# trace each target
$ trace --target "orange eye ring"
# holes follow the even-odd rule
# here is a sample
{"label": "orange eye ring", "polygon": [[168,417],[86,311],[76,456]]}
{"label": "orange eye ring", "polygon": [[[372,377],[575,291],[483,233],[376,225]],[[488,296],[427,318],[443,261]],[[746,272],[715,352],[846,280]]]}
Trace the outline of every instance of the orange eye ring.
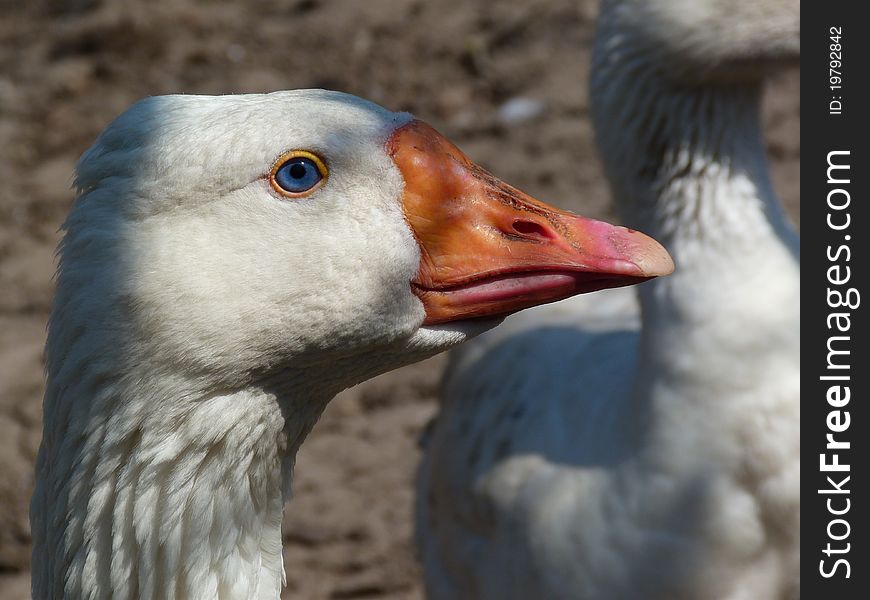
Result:
{"label": "orange eye ring", "polygon": [[324,161],[317,155],[311,152],[303,150],[292,150],[281,155],[275,162],[270,170],[269,179],[270,184],[275,191],[284,197],[293,198],[306,197],[321,187],[328,179],[329,171]]}

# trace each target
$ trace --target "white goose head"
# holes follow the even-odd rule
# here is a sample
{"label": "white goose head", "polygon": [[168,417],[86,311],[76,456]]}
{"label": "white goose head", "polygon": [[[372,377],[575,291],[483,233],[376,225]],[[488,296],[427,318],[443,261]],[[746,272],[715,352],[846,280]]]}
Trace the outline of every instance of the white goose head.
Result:
{"label": "white goose head", "polygon": [[[797,65],[800,48],[800,19],[799,0],[622,0],[603,0],[596,38],[606,44],[619,45],[628,41],[646,54],[644,67],[651,63],[660,66],[660,73],[675,82],[685,85],[718,85],[761,80],[784,65]],[[610,36],[623,38],[619,42]]]}
{"label": "white goose head", "polygon": [[670,258],[657,243],[641,234],[557,211],[492,178],[426,124],[347,95],[317,90],[245,96],[151,98],[135,105],[108,127],[77,165],[78,198],[65,225],[48,344],[44,434],[32,507],[35,597],[71,597],[277,597],[281,579],[280,522],[295,452],[329,398],[342,389],[374,375],[439,352],[495,324],[498,316],[581,292],[638,282],[671,271]]}
{"label": "white goose head", "polygon": [[[229,385],[264,369],[279,369],[292,362],[311,364],[397,344],[430,355],[481,329],[477,321],[440,328],[428,325],[463,318],[500,315],[577,292],[628,283],[667,272],[670,266],[661,248],[641,234],[579,218],[542,205],[477,169],[455,147],[406,113],[398,114],[348,95],[315,90],[260,95],[212,97],[185,96],[155,97],[138,103],[110,126],[80,161],[76,182],[80,196],[65,226],[53,330],[68,329],[67,321],[98,322],[122,335],[109,341],[115,353],[132,351],[138,361],[147,356],[186,371],[219,378]],[[473,286],[450,293],[425,292],[498,276],[513,275],[503,286]],[[572,277],[518,278],[516,272],[569,271]]]}

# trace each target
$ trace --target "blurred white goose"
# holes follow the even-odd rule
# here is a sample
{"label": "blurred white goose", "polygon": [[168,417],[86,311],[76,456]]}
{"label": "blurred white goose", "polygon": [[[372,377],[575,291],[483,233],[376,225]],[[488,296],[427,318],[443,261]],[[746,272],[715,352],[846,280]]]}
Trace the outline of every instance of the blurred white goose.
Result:
{"label": "blurred white goose", "polygon": [[376,374],[430,356],[494,325],[503,314],[584,291],[637,282],[673,268],[660,245],[640,234],[551,209],[489,176],[426,124],[347,95],[309,90],[249,96],[168,96],[141,101],[112,123],[77,165],[77,200],[65,225],[48,340],[44,430],[31,513],[34,542],[33,597],[39,599],[278,599],[283,578],[280,526],[296,451],[334,393]]}
{"label": "blurred white goose", "polygon": [[490,600],[757,600],[799,597],[799,242],[772,190],[760,132],[759,105],[762,81],[770,70],[799,56],[799,9],[797,1],[606,0],[601,7],[591,73],[592,111],[600,149],[619,210],[629,224],[650,232],[665,244],[678,266],[674,275],[639,287],[640,311],[633,290],[611,290],[523,313],[454,353],[444,387],[441,412],[431,432],[418,483],[418,539],[429,598]]}

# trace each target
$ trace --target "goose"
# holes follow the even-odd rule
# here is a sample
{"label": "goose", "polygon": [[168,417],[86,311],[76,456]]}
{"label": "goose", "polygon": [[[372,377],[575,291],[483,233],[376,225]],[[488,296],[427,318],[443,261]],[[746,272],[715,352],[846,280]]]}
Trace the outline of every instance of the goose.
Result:
{"label": "goose", "polygon": [[634,288],[609,290],[524,312],[451,353],[436,420],[428,430],[417,483],[416,535],[428,599],[523,600],[762,600],[799,598],[799,426],[800,304],[799,239],[772,190],[761,136],[759,104],[764,79],[799,57],[799,9],[796,1],[604,0],[599,14],[590,75],[591,111],[600,153],[617,208],[625,222],[661,240],[675,260],[675,274]]}
{"label": "goose", "polygon": [[150,97],[134,105],[109,125],[76,165],[76,200],[65,223],[47,340],[43,435],[30,514],[34,542],[32,592],[35,599],[277,599],[285,579],[281,545],[282,508],[289,495],[296,451],[334,394],[379,373],[431,356],[497,324],[505,314],[586,291],[641,282],[673,268],[667,252],[645,235],[550,208],[489,175],[426,123],[339,92],[302,90],[255,95]]}

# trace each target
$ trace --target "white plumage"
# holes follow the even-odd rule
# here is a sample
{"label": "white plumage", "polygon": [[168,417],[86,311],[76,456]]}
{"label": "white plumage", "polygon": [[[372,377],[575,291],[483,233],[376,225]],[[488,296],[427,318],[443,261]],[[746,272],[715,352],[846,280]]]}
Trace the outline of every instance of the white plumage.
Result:
{"label": "white plumage", "polygon": [[[174,96],[150,98],[133,106],[106,129],[77,165],[77,199],[65,224],[47,346],[44,431],[31,510],[33,539],[33,597],[39,599],[278,599],[282,583],[281,520],[297,449],[329,400],[341,390],[384,371],[428,357],[494,325],[497,319],[469,321],[468,317],[500,315],[575,291],[573,283],[602,272],[626,284],[669,270],[672,264],[663,249],[644,235],[556,212],[487,175],[424,123],[350,96],[315,89],[250,96]],[[467,220],[441,223],[470,206],[479,212],[476,231],[455,233]],[[575,234],[605,252],[593,269],[573,240]],[[562,275],[540,274],[550,256],[560,256]],[[539,291],[533,302],[512,291],[512,285]],[[533,230],[529,236],[515,230],[518,222]],[[512,273],[524,255],[521,277]]]}
{"label": "white plumage", "polygon": [[633,289],[609,290],[528,311],[454,352],[444,385],[441,411],[431,431],[418,483],[417,533],[429,598],[491,600],[758,600],[799,598],[799,291],[799,242],[771,187],[759,123],[759,100],[764,76],[799,54],[799,10],[796,2],[649,2],[612,0],[603,2],[593,54],[591,93],[597,140],[618,208],[628,224],[652,233],[663,242],[676,261],[675,275],[639,286],[639,306]]}

